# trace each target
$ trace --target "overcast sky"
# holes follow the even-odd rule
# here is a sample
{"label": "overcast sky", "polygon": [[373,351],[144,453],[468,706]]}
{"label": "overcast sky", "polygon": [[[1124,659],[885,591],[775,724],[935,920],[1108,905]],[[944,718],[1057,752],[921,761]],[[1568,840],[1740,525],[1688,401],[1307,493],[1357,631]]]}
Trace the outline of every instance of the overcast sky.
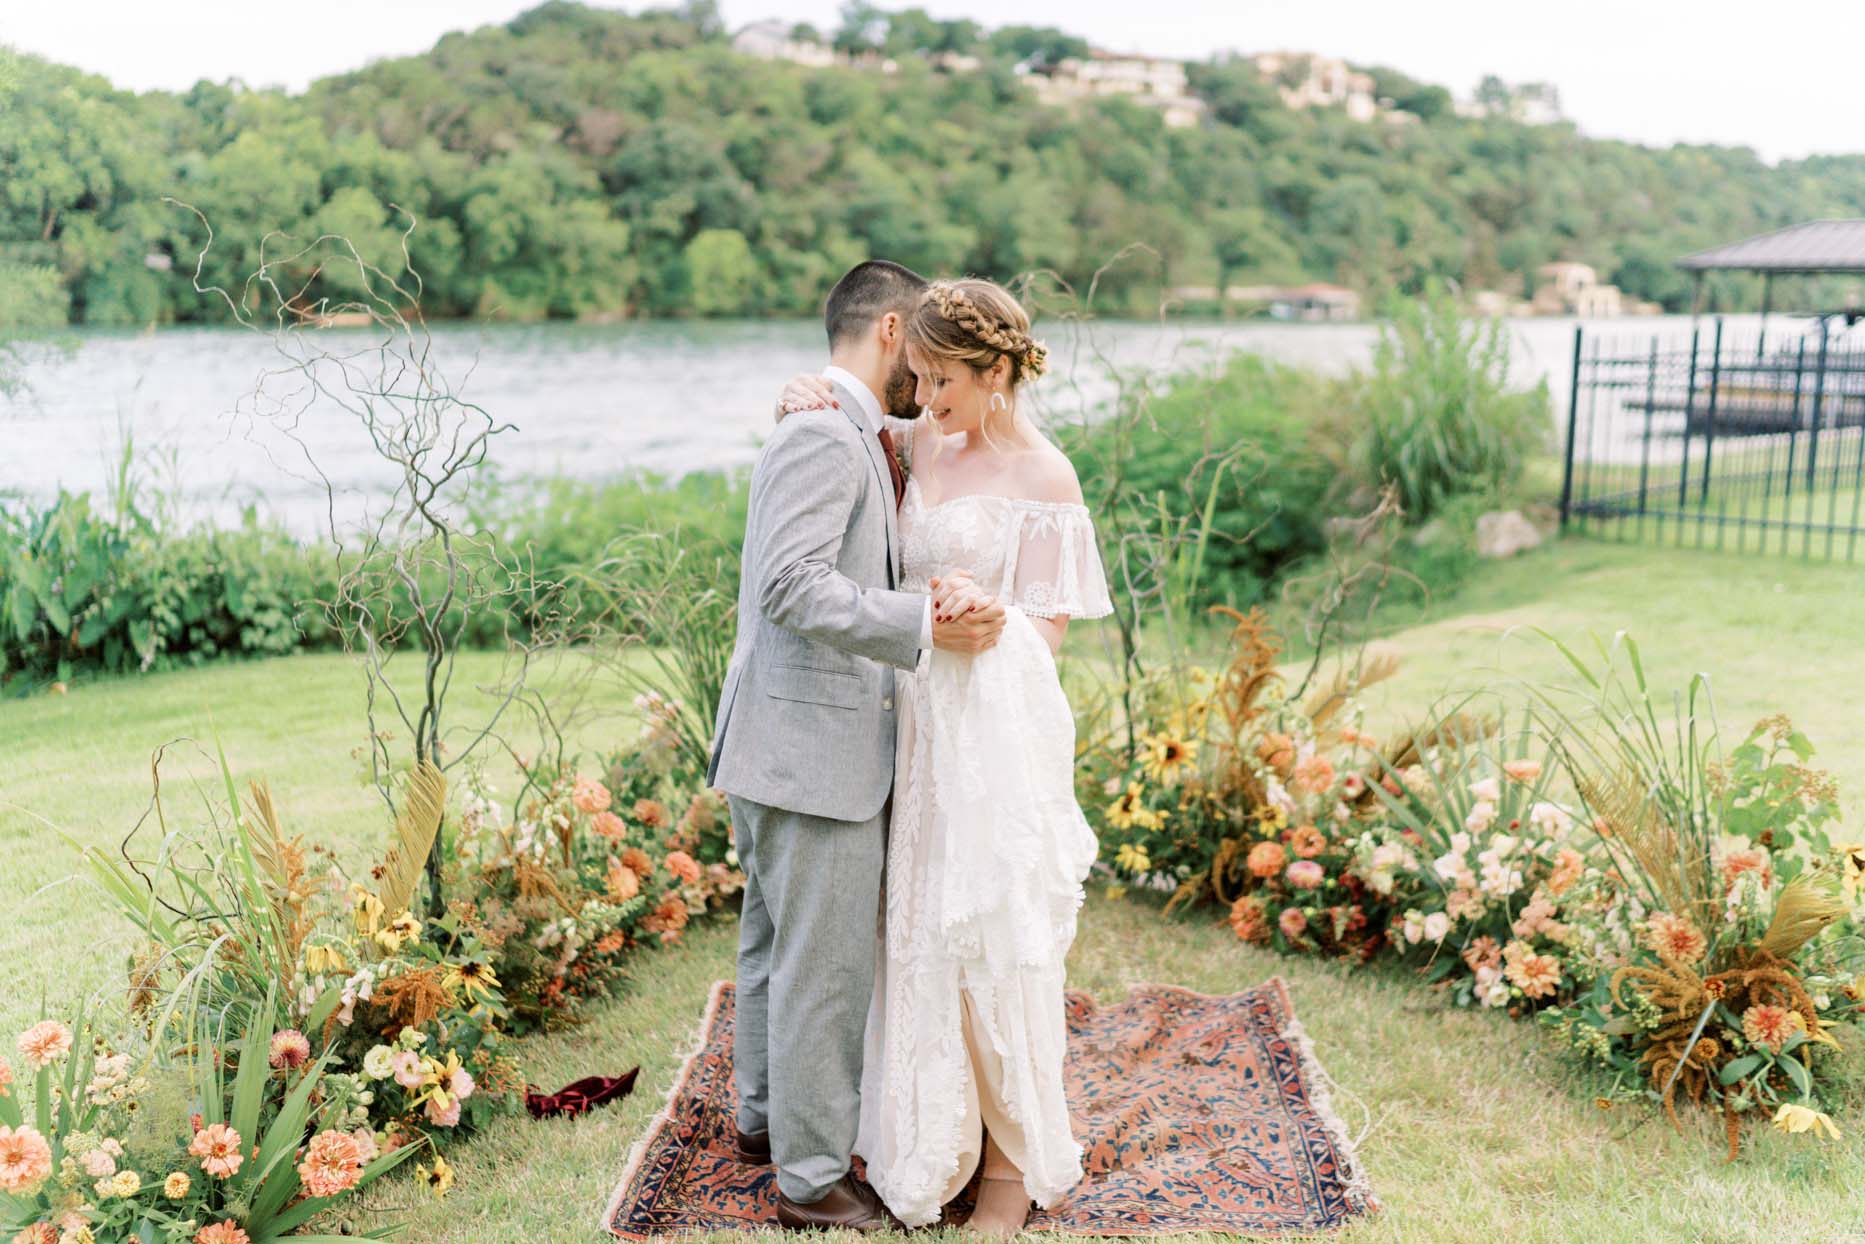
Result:
{"label": "overcast sky", "polygon": [[[1579,0],[1531,5],[1483,0],[1155,0],[930,0],[923,6],[939,17],[970,16],[990,25],[1025,23],[1062,26],[1110,49],[1202,59],[1220,51],[1285,49],[1326,52],[1358,62],[1388,64],[1466,96],[1485,72],[1513,81],[1546,80],[1558,86],[1567,112],[1589,134],[1660,144],[1693,141],[1752,146],[1769,159],[1819,152],[1865,152],[1865,108],[1858,91],[1865,45],[1865,4],[1858,0],[1787,0],[1730,7],[1719,0]],[[0,0],[0,42],[81,67],[133,88],[184,88],[202,77],[301,88],[311,80],[381,57],[423,51],[445,31],[505,20],[531,6],[524,0],[296,0]],[[834,27],[841,0],[723,0],[722,11],[732,27],[769,15]],[[607,7],[644,8],[639,0]]]}

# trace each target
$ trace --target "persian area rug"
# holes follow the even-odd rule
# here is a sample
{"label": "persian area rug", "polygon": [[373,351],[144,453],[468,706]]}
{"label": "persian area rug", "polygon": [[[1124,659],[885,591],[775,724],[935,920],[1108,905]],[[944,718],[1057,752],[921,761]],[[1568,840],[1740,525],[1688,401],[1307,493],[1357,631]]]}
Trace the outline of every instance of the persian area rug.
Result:
{"label": "persian area rug", "polygon": [[[1115,1007],[1099,1008],[1083,993],[1068,994],[1068,1094],[1077,1136],[1084,1145],[1086,1177],[1060,1205],[1033,1214],[1028,1229],[1092,1235],[1143,1235],[1200,1232],[1279,1235],[1328,1231],[1376,1207],[1345,1130],[1329,1106],[1326,1075],[1315,1061],[1280,977],[1241,993],[1215,998],[1172,987],[1142,986]],[[602,1222],[613,1236],[634,1240],[776,1227],[773,1168],[740,1164],[731,1155],[736,1102],[731,1063],[734,1016],[732,984],[715,984],[697,1051],[682,1069],[666,1104],[635,1148]],[[969,1193],[947,1210],[947,1222],[961,1221],[969,1209]]]}

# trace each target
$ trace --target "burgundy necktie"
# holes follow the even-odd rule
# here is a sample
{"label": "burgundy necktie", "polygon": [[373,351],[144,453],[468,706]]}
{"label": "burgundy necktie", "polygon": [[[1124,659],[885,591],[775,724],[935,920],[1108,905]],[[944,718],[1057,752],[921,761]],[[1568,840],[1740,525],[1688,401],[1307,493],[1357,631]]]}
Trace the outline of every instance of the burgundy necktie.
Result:
{"label": "burgundy necktie", "polygon": [[879,442],[886,459],[890,479],[893,486],[896,508],[900,506],[904,493],[905,475],[895,452],[893,439],[889,430],[884,425],[878,432]]}

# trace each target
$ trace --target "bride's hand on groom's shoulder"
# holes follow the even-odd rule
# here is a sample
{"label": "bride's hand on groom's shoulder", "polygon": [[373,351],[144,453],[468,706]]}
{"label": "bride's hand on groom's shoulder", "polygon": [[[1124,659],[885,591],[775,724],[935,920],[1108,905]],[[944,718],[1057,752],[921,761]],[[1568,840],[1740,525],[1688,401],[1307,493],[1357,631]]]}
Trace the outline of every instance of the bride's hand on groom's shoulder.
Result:
{"label": "bride's hand on groom's shoulder", "polygon": [[781,422],[785,415],[798,411],[840,406],[829,382],[820,375],[800,374],[788,381],[780,394],[775,413],[776,422]]}

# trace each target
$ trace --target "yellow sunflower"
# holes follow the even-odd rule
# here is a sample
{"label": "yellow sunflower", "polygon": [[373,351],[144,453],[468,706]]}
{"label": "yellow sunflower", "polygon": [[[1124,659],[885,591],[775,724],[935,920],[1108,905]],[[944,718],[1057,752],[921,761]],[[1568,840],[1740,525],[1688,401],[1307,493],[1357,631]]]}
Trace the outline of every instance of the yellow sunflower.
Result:
{"label": "yellow sunflower", "polygon": [[1168,785],[1176,784],[1184,771],[1195,759],[1199,743],[1166,731],[1146,736],[1143,763],[1145,773],[1155,781]]}
{"label": "yellow sunflower", "polygon": [[1130,782],[1126,789],[1107,809],[1107,821],[1112,828],[1124,830],[1137,826],[1144,829],[1155,830],[1162,826],[1167,813],[1151,810],[1144,805],[1145,788],[1141,782]]}
{"label": "yellow sunflower", "polygon": [[1115,862],[1119,869],[1131,875],[1138,876],[1151,871],[1152,865],[1147,850],[1143,845],[1132,843],[1121,843],[1117,851]]}
{"label": "yellow sunflower", "polygon": [[419,1164],[416,1168],[417,1178],[426,1184],[437,1198],[444,1197],[454,1184],[454,1171],[442,1155],[436,1153],[431,1167],[427,1164]]}

